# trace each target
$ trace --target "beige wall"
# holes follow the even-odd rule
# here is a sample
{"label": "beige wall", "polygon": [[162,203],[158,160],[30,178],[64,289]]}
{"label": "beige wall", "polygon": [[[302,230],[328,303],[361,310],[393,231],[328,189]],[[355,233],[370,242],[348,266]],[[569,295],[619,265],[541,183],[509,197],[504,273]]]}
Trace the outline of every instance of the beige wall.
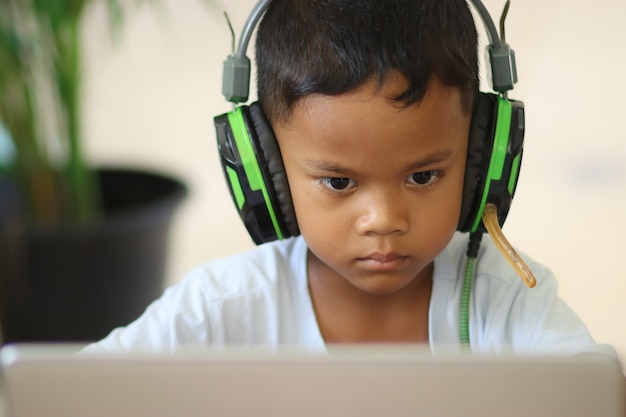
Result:
{"label": "beige wall", "polygon": [[[516,51],[520,82],[510,97],[523,100],[527,108],[527,130],[524,163],[516,199],[504,230],[515,245],[552,268],[560,281],[562,297],[581,315],[598,341],[614,344],[626,359],[626,277],[622,277],[623,238],[626,231],[626,121],[622,103],[626,96],[625,76],[626,2],[622,0],[600,0],[593,2],[578,0],[514,0],[508,17],[507,40]],[[205,261],[253,247],[231,204],[218,164],[212,117],[231,109],[221,96],[221,63],[230,50],[230,34],[221,12],[226,9],[238,33],[255,1],[249,0],[221,0],[224,5],[213,12],[206,7],[206,0],[163,0],[161,9],[145,9],[128,19],[123,41],[117,49],[110,46],[100,10],[94,10],[85,29],[90,42],[87,57],[89,69],[86,89],[88,153],[92,161],[103,164],[136,165],[177,174],[191,186],[192,195],[178,214],[173,236],[168,282],[178,281],[189,269]],[[485,0],[485,4],[494,16],[498,16],[505,0]]]}

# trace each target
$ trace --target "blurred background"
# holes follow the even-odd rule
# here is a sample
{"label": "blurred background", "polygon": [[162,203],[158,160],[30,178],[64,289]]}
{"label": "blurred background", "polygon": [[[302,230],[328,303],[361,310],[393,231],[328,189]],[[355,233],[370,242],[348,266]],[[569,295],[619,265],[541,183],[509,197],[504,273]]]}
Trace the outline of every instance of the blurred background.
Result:
{"label": "blurred background", "polygon": [[[507,21],[507,41],[517,54],[519,82],[510,97],[526,102],[526,141],[522,173],[514,203],[503,231],[518,248],[551,268],[559,280],[561,297],[583,318],[597,341],[613,344],[622,358],[626,358],[626,277],[622,277],[621,259],[626,231],[626,123],[622,104],[625,94],[626,55],[624,51],[626,4],[623,0],[599,0],[593,3],[579,0],[513,0]],[[89,161],[99,165],[136,166],[168,172],[188,183],[191,194],[175,217],[167,275],[169,284],[178,281],[192,268],[204,262],[254,247],[236,213],[223,179],[216,152],[213,117],[231,109],[221,95],[221,63],[231,50],[231,35],[222,12],[227,12],[238,36],[255,0],[160,0],[155,7],[144,7],[126,17],[121,43],[111,44],[104,9],[90,9],[84,29],[86,38],[85,122],[86,150]],[[494,19],[498,21],[505,0],[483,0]]]}

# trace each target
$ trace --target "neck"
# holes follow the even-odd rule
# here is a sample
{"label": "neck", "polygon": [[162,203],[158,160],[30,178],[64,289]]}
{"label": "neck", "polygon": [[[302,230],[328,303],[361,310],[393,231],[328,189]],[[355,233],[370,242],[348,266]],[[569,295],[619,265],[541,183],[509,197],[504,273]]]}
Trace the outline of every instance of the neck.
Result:
{"label": "neck", "polygon": [[309,254],[308,268],[309,288],[316,316],[323,338],[327,343],[338,342],[349,343],[372,342],[428,342],[428,313],[432,283],[433,263],[424,268],[406,287],[387,293],[370,293],[358,288],[319,260],[315,255]]}

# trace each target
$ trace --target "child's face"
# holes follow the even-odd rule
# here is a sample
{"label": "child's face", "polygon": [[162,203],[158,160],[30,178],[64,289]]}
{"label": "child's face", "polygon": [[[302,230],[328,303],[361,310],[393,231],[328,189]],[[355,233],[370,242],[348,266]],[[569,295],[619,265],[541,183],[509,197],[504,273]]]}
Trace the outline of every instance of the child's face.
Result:
{"label": "child's face", "polygon": [[404,107],[387,99],[403,90],[405,80],[393,75],[378,91],[374,80],[355,90],[339,96],[312,95],[296,106],[289,123],[274,126],[287,174],[299,228],[310,249],[309,275],[339,277],[361,291],[373,294],[389,294],[404,288],[422,274],[423,278],[430,277],[432,261],[447,245],[456,229],[460,213],[470,116],[462,111],[459,92],[434,80],[420,104]]}

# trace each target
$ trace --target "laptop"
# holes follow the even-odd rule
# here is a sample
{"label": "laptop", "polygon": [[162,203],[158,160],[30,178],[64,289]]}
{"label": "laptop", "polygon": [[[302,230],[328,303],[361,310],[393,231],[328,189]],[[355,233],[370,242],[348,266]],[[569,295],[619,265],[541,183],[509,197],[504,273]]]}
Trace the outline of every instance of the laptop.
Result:
{"label": "laptop", "polygon": [[623,376],[619,364],[607,358],[592,356],[570,357],[538,356],[480,356],[453,354],[431,354],[416,346],[348,346],[319,351],[297,349],[203,348],[184,350],[171,355],[143,353],[123,354],[76,354],[77,346],[5,345],[0,352],[0,358],[5,380],[8,408],[5,412],[6,417],[94,417],[127,416],[139,417],[254,416],[291,417],[326,416],[358,417],[449,416],[540,416],[563,417],[590,416],[623,417]]}

